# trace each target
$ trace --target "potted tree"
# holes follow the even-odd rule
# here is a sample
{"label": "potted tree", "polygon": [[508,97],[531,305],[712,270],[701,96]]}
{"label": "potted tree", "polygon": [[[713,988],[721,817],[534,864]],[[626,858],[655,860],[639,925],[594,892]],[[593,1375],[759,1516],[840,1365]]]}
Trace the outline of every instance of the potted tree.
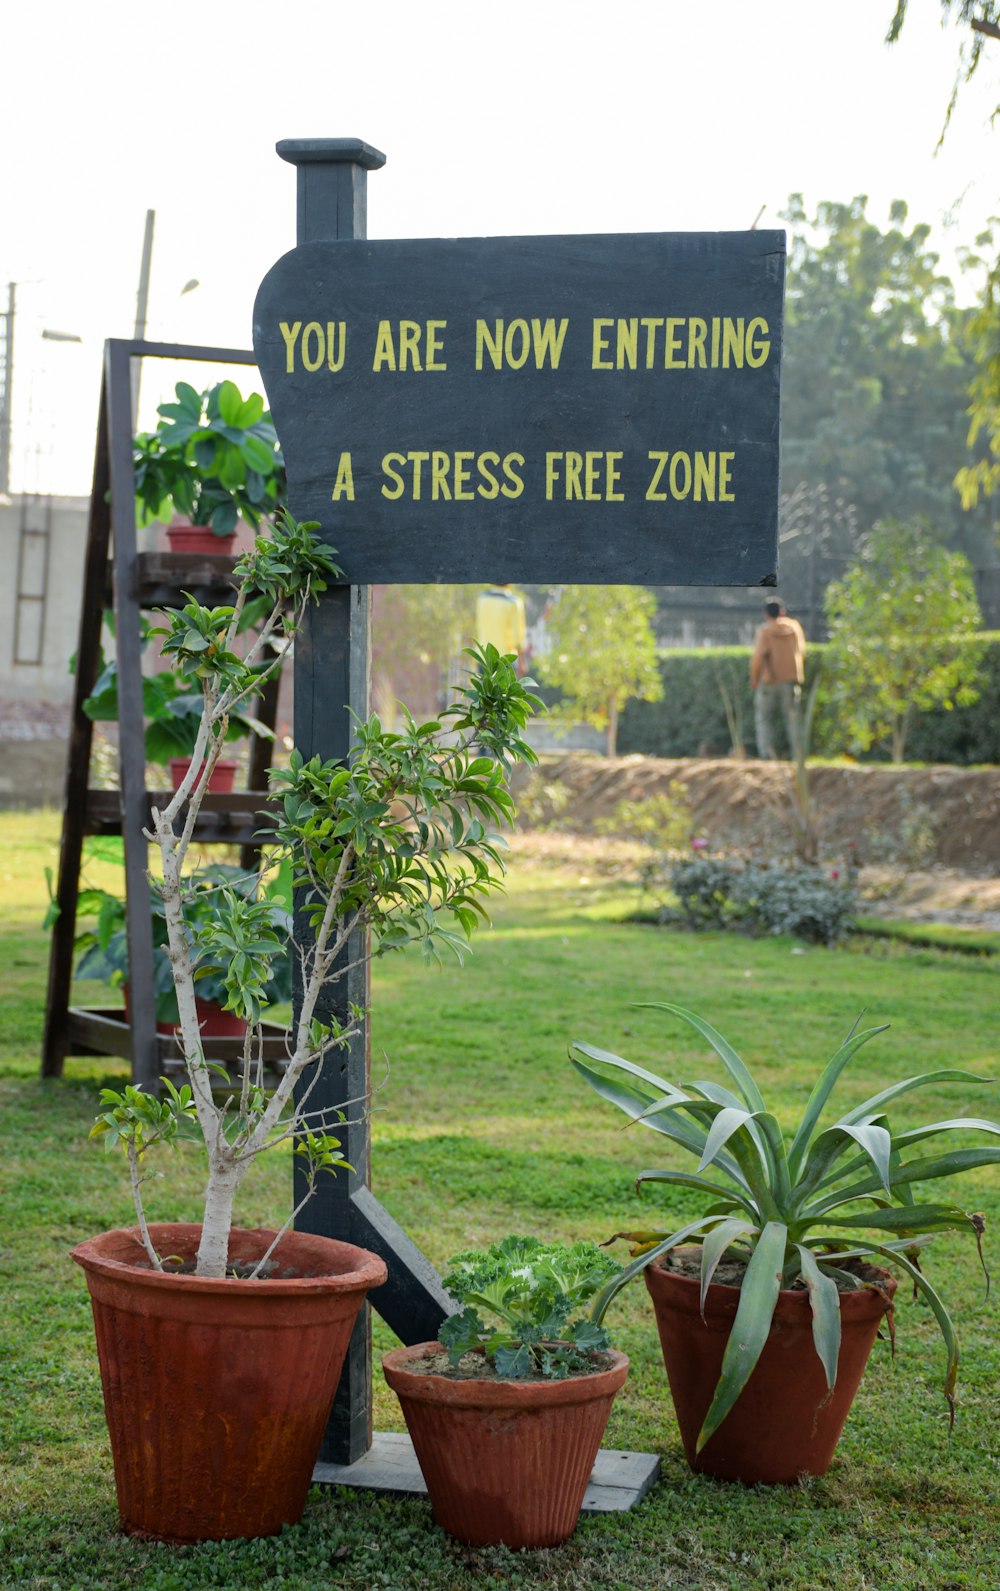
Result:
{"label": "potted tree", "polygon": [[[104,1090],[95,1132],[127,1155],[136,1215],[136,1228],[106,1233],[74,1249],[91,1291],[122,1522],[131,1531],[177,1541],[271,1534],[299,1517],[354,1319],[367,1292],[386,1278],[382,1261],[360,1249],[290,1230],[295,1210],[277,1232],[235,1229],[234,1201],[248,1168],[275,1145],[293,1140],[311,1184],[344,1164],[334,1120],[310,1106],[309,1080],[326,1057],[359,1037],[366,1013],[352,1006],[342,1021],[317,1014],[323,991],[346,965],[341,953],[358,930],[371,929],[374,955],[413,942],[456,946],[486,914],[485,899],[502,884],[503,860],[489,825],[509,820],[508,764],[532,755],[521,734],[536,701],[496,649],[477,650],[468,683],[442,719],[388,735],[375,717],[357,725],[357,743],[347,766],[292,754],[288,768],[271,771],[275,829],[255,888],[223,891],[211,919],[193,930],[184,913],[191,886],[184,871],[197,813],[234,712],[260,685],[258,666],[275,636],[287,648],[305,604],[337,570],[312,526],[285,517],[236,564],[237,594],[232,607],[207,608],[193,601],[167,614],[164,651],[204,697],[193,763],[174,796],[153,810],[149,836],[159,853],[160,877],[152,886],[162,905],[187,1083],[155,1098],[133,1087]],[[267,871],[286,862],[314,927],[310,943],[296,946],[303,993],[279,1082],[267,1089],[256,1043],[272,968],[284,945],[263,890]],[[203,1219],[198,1225],[148,1223],[142,1193],[150,1151],[190,1131],[201,1136],[208,1164]],[[232,1083],[206,1060],[196,998],[196,976],[207,967],[219,972],[228,1009],[248,1021],[242,1066]],[[233,652],[243,607],[254,592],[267,596],[271,609],[246,657]]]}
{"label": "potted tree", "polygon": [[1000,1147],[959,1148],[913,1157],[907,1151],[927,1139],[957,1133],[1000,1134],[1000,1122],[956,1117],[901,1132],[889,1130],[888,1105],[918,1087],[949,1082],[980,1084],[991,1080],[946,1068],[894,1083],[823,1127],[819,1123],[837,1079],[857,1051],[884,1027],[852,1032],[817,1079],[796,1132],[787,1139],[747,1067],[724,1038],[699,1016],[674,1004],[654,1004],[694,1027],[715,1051],[728,1074],[728,1086],[705,1080],[678,1085],[609,1052],[578,1042],[571,1047],[572,1064],[599,1095],[698,1160],[695,1172],[665,1169],[640,1172],[638,1183],[697,1190],[706,1197],[706,1213],[673,1229],[616,1234],[632,1241],[634,1258],[595,1301],[594,1316],[599,1321],[620,1287],[641,1273],[651,1295],[686,1457],[695,1470],[748,1483],[793,1483],[801,1474],[822,1475],[831,1459],[883,1316],[891,1316],[895,1278],[884,1264],[902,1270],[929,1305],[942,1331],[947,1353],[945,1395],[952,1410],[958,1360],[956,1333],[946,1305],[917,1263],[918,1250],[936,1230],[966,1227],[981,1241],[984,1219],[953,1204],[929,1202],[914,1187],[1000,1160]]}
{"label": "potted tree", "polygon": [[537,1238],[511,1236],[485,1249],[464,1252],[451,1259],[444,1284],[462,1309],[442,1324],[439,1341],[390,1351],[382,1360],[386,1380],[399,1398],[437,1523],[459,1540],[474,1545],[504,1544],[515,1549],[557,1546],[573,1532],[615,1395],[627,1378],[628,1357],[610,1349],[607,1332],[582,1312],[621,1269],[592,1242],[542,1244]]}
{"label": "potted tree", "polygon": [[254,393],[244,399],[235,383],[226,380],[200,393],[187,383],[177,383],[174,402],[158,406],[159,422],[155,430],[135,437],[133,456],[139,522],[143,525],[156,521],[168,522],[168,540],[172,550],[192,553],[228,551],[240,517],[257,530],[263,519],[273,516],[285,501],[285,473],[277,436],[261,395]]}

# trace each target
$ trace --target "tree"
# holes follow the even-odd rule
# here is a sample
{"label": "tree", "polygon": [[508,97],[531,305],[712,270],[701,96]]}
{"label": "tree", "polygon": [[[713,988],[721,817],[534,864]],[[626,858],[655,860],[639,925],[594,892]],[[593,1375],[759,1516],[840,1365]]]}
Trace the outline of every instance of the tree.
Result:
{"label": "tree", "polygon": [[460,662],[465,644],[474,636],[475,590],[469,586],[441,583],[420,585],[380,585],[372,588],[372,694],[380,718],[387,727],[396,728],[400,717],[398,699],[403,698],[414,713],[435,714],[445,699],[454,666]]}
{"label": "tree", "polygon": [[662,699],[663,689],[657,662],[652,624],[656,609],[656,598],[648,588],[631,586],[610,587],[563,585],[546,623],[552,647],[538,663],[539,678],[563,691],[563,700],[553,711],[557,717],[580,719],[607,733],[607,756],[616,755],[619,713],[630,698],[652,701]]}
{"label": "tree", "polygon": [[[148,1150],[197,1125],[204,1141],[208,1173],[196,1275],[225,1278],[235,1197],[249,1168],[262,1153],[294,1139],[312,1194],[319,1174],[344,1163],[334,1129],[343,1113],[307,1106],[323,1061],[361,1037],[368,1014],[351,1001],[340,1015],[331,1008],[330,988],[354,966],[409,944],[460,950],[478,922],[489,919],[484,901],[502,885],[504,866],[495,831],[513,815],[506,774],[515,762],[537,760],[521,734],[538,701],[517,678],[512,659],[489,646],[471,650],[473,667],[453,706],[424,724],[405,714],[401,733],[386,732],[376,715],[354,724],[354,744],[346,763],[292,753],[286,767],[272,769],[273,823],[258,874],[245,877],[242,889],[219,888],[214,912],[193,930],[185,906],[197,886],[184,870],[209,780],[224,745],[230,715],[260,690],[262,674],[275,672],[290,646],[307,602],[340,573],[314,522],[300,524],[286,514],[235,566],[235,604],[209,608],[195,601],[164,611],[163,649],[202,701],[191,765],[170,801],[153,805],[146,835],[158,853],[162,879],[152,885],[163,907],[187,1084],[159,1102],[137,1089],[101,1091],[105,1109],[94,1128],[128,1156],[138,1227],[153,1269],[163,1269],[146,1227],[141,1198]],[[273,1089],[266,1087],[259,1041],[268,1005],[271,963],[284,949],[267,894],[268,875],[287,865],[309,932],[292,947],[299,963],[300,999],[287,1035],[285,1064]],[[218,1069],[206,1056],[195,991],[203,968],[221,975],[227,1008],[249,1024],[230,1093],[218,1093]],[[233,651],[244,607],[257,595],[271,607],[246,658]]]}
{"label": "tree", "polygon": [[848,204],[824,202],[810,218],[799,195],[792,195],[784,216],[791,226],[783,384],[782,480],[785,491],[825,484],[833,498],[855,506],[860,530],[867,531],[888,513],[901,520],[929,517],[943,542],[967,552],[976,564],[993,559],[993,533],[987,508],[964,514],[952,486],[958,471],[976,461],[968,446],[967,390],[977,368],[967,329],[973,312],[956,307],[952,285],[929,246],[929,226],[909,224],[906,204],[895,202],[885,231],[867,217],[867,199],[858,196]]}
{"label": "tree", "polygon": [[[1000,41],[1000,0],[939,0],[944,19],[953,20],[957,25],[968,29],[962,40],[958,70],[946,114],[940,142],[944,139],[962,82],[968,82],[978,68],[987,38]],[[909,8],[909,0],[897,0],[896,8],[886,38],[886,43],[895,44],[901,35]]]}
{"label": "tree", "polygon": [[[1000,488],[1000,258],[987,274],[981,303],[969,326],[971,346],[977,369],[969,384],[969,445],[973,447],[981,437],[988,446],[989,454],[958,470],[955,481],[964,508],[970,509]],[[939,142],[944,140],[962,82],[968,82],[977,70],[987,41],[1000,48],[1000,0],[940,0],[943,16],[969,31],[963,35],[958,69]],[[898,0],[886,40],[894,44],[901,34],[909,7],[909,0]],[[994,247],[993,235],[988,233],[977,241]],[[999,105],[993,115],[1000,115]]]}
{"label": "tree", "polygon": [[[964,508],[970,508],[1000,489],[1000,257],[987,276],[981,302],[968,327],[970,344],[977,362],[977,370],[969,385],[969,443],[974,446],[981,437],[989,452],[958,471],[955,481]],[[992,244],[992,234],[987,239]]]}
{"label": "tree", "polygon": [[831,641],[831,671],[834,699],[852,740],[862,749],[889,737],[893,762],[903,761],[908,728],[914,711],[968,704],[975,700],[979,649],[972,643],[981,622],[968,560],[935,542],[924,524],[885,520],[865,538],[858,559],[844,578],[829,587],[825,601]]}

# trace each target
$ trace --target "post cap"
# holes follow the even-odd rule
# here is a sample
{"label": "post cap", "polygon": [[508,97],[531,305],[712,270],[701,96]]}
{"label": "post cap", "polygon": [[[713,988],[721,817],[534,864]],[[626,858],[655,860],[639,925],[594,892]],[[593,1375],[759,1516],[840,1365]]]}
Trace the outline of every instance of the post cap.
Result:
{"label": "post cap", "polygon": [[358,138],[300,138],[280,140],[276,145],[276,151],[280,158],[298,166],[307,163],[354,163],[368,170],[378,169],[386,163],[386,155]]}

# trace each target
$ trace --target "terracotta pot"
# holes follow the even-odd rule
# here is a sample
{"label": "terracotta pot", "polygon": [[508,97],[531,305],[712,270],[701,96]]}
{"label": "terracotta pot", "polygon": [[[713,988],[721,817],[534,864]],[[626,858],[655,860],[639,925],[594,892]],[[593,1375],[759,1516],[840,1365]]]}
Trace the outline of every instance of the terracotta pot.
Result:
{"label": "terracotta pot", "polygon": [[442,1351],[440,1343],[425,1343],[389,1352],[382,1360],[386,1381],[399,1398],[437,1523],[458,1540],[473,1545],[504,1544],[512,1548],[554,1547],[573,1532],[615,1395],[626,1379],[629,1361],[623,1353],[610,1353],[611,1368],[559,1381],[458,1380],[409,1368],[412,1364]]}
{"label": "terracotta pot", "polygon": [[[244,1038],[247,1030],[247,1020],[211,1001],[204,1001],[195,997],[196,1012],[203,1035],[207,1038]],[[179,1022],[156,1021],[155,1027],[156,1033],[169,1036],[179,1032]],[[130,985],[122,984],[125,1023],[131,1025]]]}
{"label": "terracotta pot", "polygon": [[[149,1267],[134,1230],[116,1230],[82,1243],[71,1255],[85,1270],[91,1297],[122,1526],[130,1533],[176,1543],[271,1535],[300,1519],[354,1323],[368,1291],[386,1280],[383,1260],[358,1247],[303,1233],[288,1232],[276,1251],[278,1270],[270,1280],[213,1280],[155,1272]],[[158,1254],[194,1258],[200,1226],[161,1224],[149,1227]],[[235,1230],[230,1241],[230,1261],[259,1258],[275,1234],[264,1230]]]}
{"label": "terracotta pot", "polygon": [[[739,1301],[739,1288],[712,1284],[706,1296],[704,1321],[699,1310],[700,1281],[651,1265],[644,1274],[655,1312],[662,1349],[687,1461],[696,1471],[749,1484],[795,1483],[800,1476],[826,1474],[881,1321],[889,1306],[884,1294],[868,1288],[840,1294],[842,1336],[836,1383],[831,1394],[813,1342],[810,1305],[805,1290],[783,1290],[779,1295],[771,1332],[759,1361],[732,1410],[696,1457],[696,1442],[720,1375],[722,1360]],[[890,1299],[897,1281],[889,1272],[878,1273]]]}
{"label": "terracotta pot", "polygon": [[[220,757],[214,766],[208,785],[208,791],[215,793],[228,793],[232,792],[239,767],[238,759]],[[193,760],[189,758],[170,758],[168,764],[172,787],[175,791],[179,788]]]}
{"label": "terracotta pot", "polygon": [[174,552],[180,552],[191,555],[204,554],[231,556],[236,532],[218,535],[208,526],[194,525],[188,522],[180,520],[169,525],[166,532],[169,549]]}

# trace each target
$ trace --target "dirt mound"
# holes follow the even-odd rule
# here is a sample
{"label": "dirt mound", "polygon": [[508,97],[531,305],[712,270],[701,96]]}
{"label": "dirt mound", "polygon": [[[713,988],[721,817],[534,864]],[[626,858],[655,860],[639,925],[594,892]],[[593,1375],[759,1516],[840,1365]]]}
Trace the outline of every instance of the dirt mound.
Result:
{"label": "dirt mound", "polygon": [[[520,771],[515,782],[523,828],[555,828],[586,836],[621,803],[666,793],[675,779],[687,789],[694,833],[716,847],[769,855],[794,854],[793,795],[790,764],[732,759],[657,759],[638,756],[608,759],[576,753],[544,757],[538,769]],[[853,858],[862,866],[893,859],[910,867],[942,867],[982,880],[1000,875],[1000,771],[937,766],[916,769],[869,766],[822,766],[809,769],[811,797],[824,858]]]}

